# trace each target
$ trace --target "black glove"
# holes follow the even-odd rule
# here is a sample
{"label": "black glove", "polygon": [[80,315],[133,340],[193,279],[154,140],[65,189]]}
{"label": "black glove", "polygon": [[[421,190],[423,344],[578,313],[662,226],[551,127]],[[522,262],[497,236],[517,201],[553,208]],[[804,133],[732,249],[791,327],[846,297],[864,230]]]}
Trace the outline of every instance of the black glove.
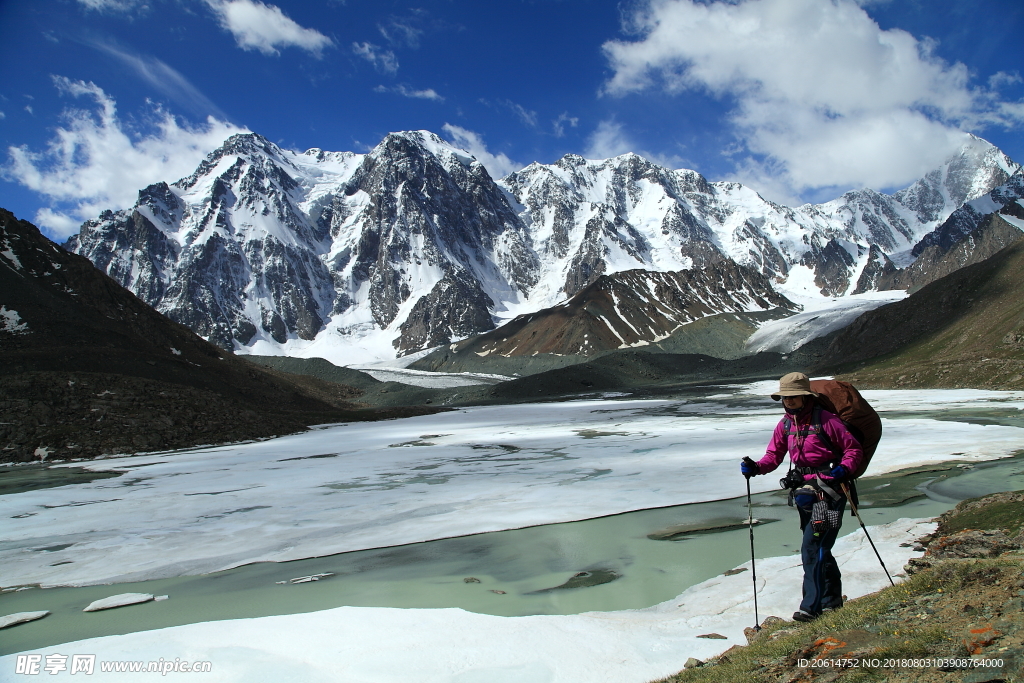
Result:
{"label": "black glove", "polygon": [[760,469],[758,464],[748,457],[744,457],[741,462],[740,468],[743,476],[749,479],[751,477],[760,474]]}

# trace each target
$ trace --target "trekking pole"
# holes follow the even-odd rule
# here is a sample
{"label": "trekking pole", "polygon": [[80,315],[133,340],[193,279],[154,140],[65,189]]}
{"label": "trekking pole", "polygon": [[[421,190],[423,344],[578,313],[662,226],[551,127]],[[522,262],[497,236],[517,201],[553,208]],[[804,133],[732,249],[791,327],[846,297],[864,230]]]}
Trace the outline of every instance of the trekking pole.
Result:
{"label": "trekking pole", "polygon": [[757,589],[753,527],[750,479],[749,475],[746,479],[748,510],[748,527],[750,540],[751,554],[751,565],[753,585],[753,594],[755,618],[755,623],[754,628],[756,632],[762,630],[759,624],[757,598]]}
{"label": "trekking pole", "polygon": [[[856,506],[853,502],[848,487],[846,483],[842,483],[840,486],[846,496],[853,512],[857,518],[863,531],[869,542],[889,580],[891,585],[896,586],[884,563],[873,541],[868,533],[863,521],[858,511]],[[748,486],[749,489],[749,481]]]}

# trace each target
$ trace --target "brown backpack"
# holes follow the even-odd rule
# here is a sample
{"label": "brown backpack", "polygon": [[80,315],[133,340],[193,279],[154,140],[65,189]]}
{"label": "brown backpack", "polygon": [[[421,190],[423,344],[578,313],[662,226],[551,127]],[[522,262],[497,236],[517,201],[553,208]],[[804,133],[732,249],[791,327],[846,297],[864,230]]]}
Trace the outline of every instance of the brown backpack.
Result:
{"label": "brown backpack", "polygon": [[[846,382],[835,380],[811,380],[810,389],[818,394],[817,403],[840,418],[860,444],[865,456],[858,470],[852,473],[853,478],[861,476],[867,468],[880,440],[882,433],[881,419],[876,412],[861,395],[854,386]],[[827,435],[821,430],[825,440],[829,442]],[[836,446],[830,444],[834,451]]]}

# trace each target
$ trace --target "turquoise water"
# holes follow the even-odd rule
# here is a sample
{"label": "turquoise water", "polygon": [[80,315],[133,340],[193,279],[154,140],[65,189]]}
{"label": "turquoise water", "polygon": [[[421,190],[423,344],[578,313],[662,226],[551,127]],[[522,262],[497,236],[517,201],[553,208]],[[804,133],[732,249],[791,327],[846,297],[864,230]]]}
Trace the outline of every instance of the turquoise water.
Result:
{"label": "turquoise water", "polygon": [[[257,563],[214,574],[114,585],[28,590],[0,595],[0,614],[48,609],[50,617],[0,631],[0,655],[81,639],[214,620],[306,612],[346,605],[415,608],[458,607],[469,611],[498,615],[565,614],[647,607],[672,598],[689,587],[749,560],[746,498],[646,510],[562,524],[554,524],[278,563]],[[951,463],[901,474],[863,479],[860,483],[863,522],[876,525],[904,517],[933,517],[962,499],[995,491],[1024,489],[1024,458],[1014,457],[962,469]],[[782,492],[754,495],[754,516],[764,522],[755,528],[757,557],[775,556],[798,551],[799,541],[795,511],[787,506]],[[80,611],[91,601],[128,591],[168,595],[170,599],[95,613]],[[291,584],[291,578],[330,573],[318,581]],[[842,534],[858,529],[856,520],[845,516]],[[694,530],[679,536],[679,526]],[[576,588],[559,588],[568,582]]]}

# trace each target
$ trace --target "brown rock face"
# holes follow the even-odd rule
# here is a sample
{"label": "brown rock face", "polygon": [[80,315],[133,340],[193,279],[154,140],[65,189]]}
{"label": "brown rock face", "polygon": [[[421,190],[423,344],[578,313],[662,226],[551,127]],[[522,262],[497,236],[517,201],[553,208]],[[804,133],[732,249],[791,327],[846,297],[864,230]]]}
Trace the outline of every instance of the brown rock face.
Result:
{"label": "brown rock face", "polygon": [[716,313],[764,310],[776,308],[794,309],[795,305],[772,289],[766,277],[751,269],[726,261],[717,261],[704,268],[664,273],[632,270],[601,277],[563,304],[514,319],[497,330],[465,341],[457,347],[459,351],[471,350],[479,355],[525,356],[540,353],[589,355],[613,349],[645,345],[665,337],[681,325]]}

